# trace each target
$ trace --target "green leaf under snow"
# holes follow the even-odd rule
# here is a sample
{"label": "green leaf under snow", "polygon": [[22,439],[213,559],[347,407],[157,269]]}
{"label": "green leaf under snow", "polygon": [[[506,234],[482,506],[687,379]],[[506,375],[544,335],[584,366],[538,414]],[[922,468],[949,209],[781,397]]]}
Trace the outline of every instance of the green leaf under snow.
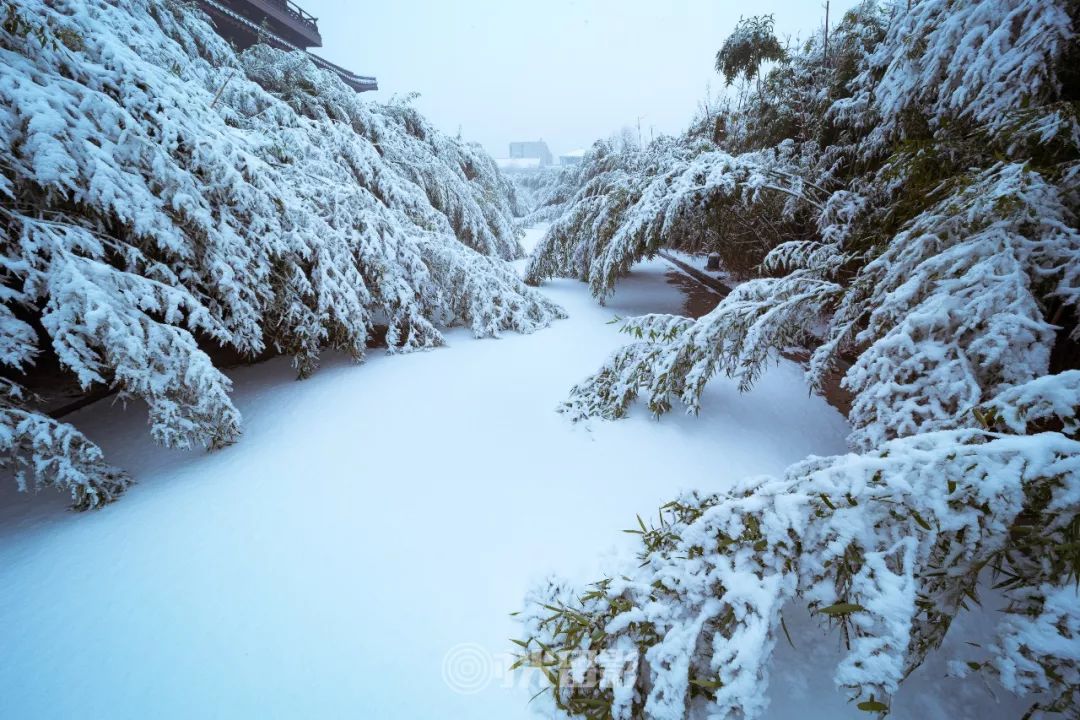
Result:
{"label": "green leaf under snow", "polygon": [[866,607],[852,603],[842,602],[819,609],[819,612],[831,616],[842,616],[862,611],[866,611]]}

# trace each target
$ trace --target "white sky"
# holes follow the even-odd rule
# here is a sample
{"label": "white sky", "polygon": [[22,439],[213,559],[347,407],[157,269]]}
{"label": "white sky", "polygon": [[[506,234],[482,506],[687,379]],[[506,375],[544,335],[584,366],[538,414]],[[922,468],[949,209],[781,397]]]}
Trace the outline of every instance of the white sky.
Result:
{"label": "white sky", "polygon": [[[415,90],[421,94],[415,105],[440,129],[482,143],[495,157],[506,157],[510,140],[546,139],[554,154],[588,146],[595,140],[636,124],[639,114],[645,139],[653,126],[658,133],[684,130],[710,83],[715,94],[724,84],[713,70],[714,55],[741,15],[774,13],[778,35],[803,37],[821,30],[824,0],[544,0],[384,0],[378,3],[355,0],[295,0],[318,19],[325,46],[315,51],[357,73],[377,76],[381,90],[368,97],[384,99]],[[857,0],[833,0],[831,14],[834,22]]]}

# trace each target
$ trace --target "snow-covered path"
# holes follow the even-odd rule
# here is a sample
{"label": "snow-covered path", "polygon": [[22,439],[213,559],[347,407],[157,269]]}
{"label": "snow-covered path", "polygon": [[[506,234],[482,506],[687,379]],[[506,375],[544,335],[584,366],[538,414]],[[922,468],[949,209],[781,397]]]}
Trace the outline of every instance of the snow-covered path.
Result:
{"label": "snow-covered path", "polygon": [[[808,397],[798,368],[786,362],[766,375],[754,392],[743,396],[721,379],[710,384],[699,419],[674,414],[657,423],[642,412],[625,421],[574,427],[553,410],[570,388],[626,339],[608,319],[650,311],[679,312],[683,295],[663,279],[668,266],[658,260],[638,267],[605,309],[596,305],[581,282],[555,281],[544,288],[571,316],[534,335],[482,342],[454,331],[447,349],[392,358],[375,352],[363,366],[331,358],[311,380],[296,382],[286,359],[233,372],[236,403],[244,414],[245,434],[239,444],[213,454],[162,451],[150,442],[141,410],[98,403],[73,419],[140,481],[120,502],[101,511],[77,516],[63,511],[63,498],[17,496],[5,482],[0,502],[0,718],[89,718],[501,718],[527,717],[528,688],[508,688],[497,678],[477,694],[456,693],[444,679],[444,656],[463,642],[491,656],[508,650],[515,628],[511,618],[529,585],[555,570],[591,580],[601,554],[630,540],[621,530],[686,487],[714,488],[745,474],[777,471],[808,454],[843,451],[846,422],[820,399]],[[465,662],[445,667],[459,684],[470,680]]]}

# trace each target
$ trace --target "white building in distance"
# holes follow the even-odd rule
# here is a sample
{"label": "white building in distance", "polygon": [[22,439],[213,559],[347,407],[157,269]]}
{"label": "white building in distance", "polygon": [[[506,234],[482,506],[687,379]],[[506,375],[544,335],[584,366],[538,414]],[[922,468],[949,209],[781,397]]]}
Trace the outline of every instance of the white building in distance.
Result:
{"label": "white building in distance", "polygon": [[514,142],[510,143],[510,159],[539,159],[541,167],[553,164],[553,157],[546,143],[541,139],[537,141]]}

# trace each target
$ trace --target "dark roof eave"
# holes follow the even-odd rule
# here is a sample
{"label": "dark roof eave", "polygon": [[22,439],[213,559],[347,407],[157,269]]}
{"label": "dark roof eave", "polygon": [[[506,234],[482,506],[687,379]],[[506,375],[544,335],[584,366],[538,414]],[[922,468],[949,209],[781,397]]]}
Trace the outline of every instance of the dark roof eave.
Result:
{"label": "dark roof eave", "polygon": [[337,74],[342,81],[357,92],[373,91],[378,90],[378,85],[375,77],[357,75],[319,56],[309,52],[308,54],[319,67],[328,70]]}
{"label": "dark roof eave", "polygon": [[216,0],[201,0],[202,9],[222,18],[246,27],[264,41],[280,49],[306,52],[316,65],[337,75],[350,87],[357,92],[375,91],[379,88],[375,77],[357,75],[317,55],[308,51],[254,23],[229,9]]}

